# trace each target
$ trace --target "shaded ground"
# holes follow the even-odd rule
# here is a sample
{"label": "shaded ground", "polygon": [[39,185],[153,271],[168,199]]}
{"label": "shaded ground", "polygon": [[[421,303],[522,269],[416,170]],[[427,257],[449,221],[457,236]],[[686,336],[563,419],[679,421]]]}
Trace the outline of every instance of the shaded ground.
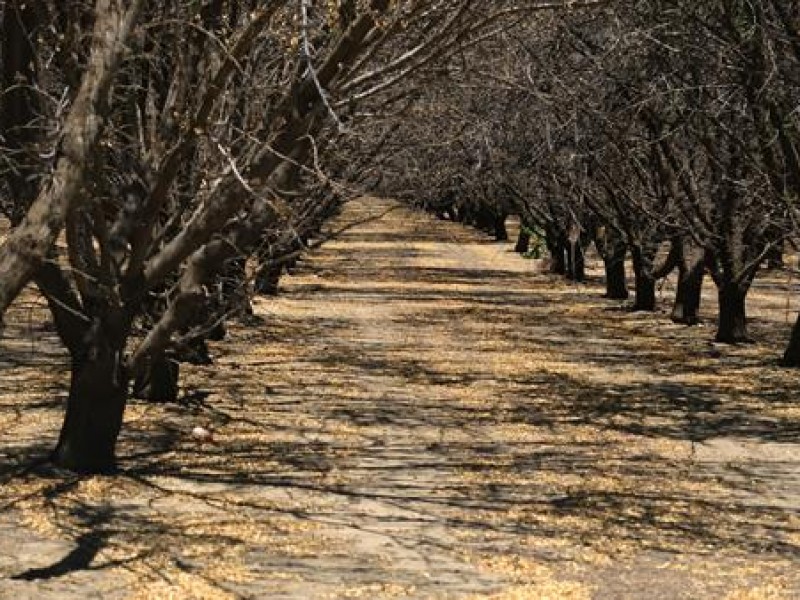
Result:
{"label": "shaded ground", "polygon": [[[601,299],[599,281],[576,287],[535,272],[535,265],[470,231],[376,200],[353,201],[333,228],[344,230],[282,285],[282,296],[256,305],[265,327],[234,330],[231,341],[215,346],[216,366],[193,369],[184,379],[184,407],[131,405],[121,446],[122,475],[78,479],[41,465],[22,471],[55,443],[64,393],[63,359],[31,298],[14,306],[0,348],[0,598],[104,598],[705,598],[800,598],[800,410],[796,403],[796,374],[773,366],[795,308],[796,287],[784,275],[762,278],[753,298],[755,345],[731,349],[710,344],[711,329],[672,326],[664,315],[631,314]],[[200,444],[189,433],[198,424],[214,431],[214,443]]]}

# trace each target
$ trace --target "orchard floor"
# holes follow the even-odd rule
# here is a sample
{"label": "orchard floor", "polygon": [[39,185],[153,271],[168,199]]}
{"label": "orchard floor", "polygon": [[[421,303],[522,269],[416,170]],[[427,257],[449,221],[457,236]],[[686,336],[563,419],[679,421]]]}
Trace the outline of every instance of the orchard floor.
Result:
{"label": "orchard floor", "polygon": [[[775,366],[797,308],[798,286],[787,273],[767,274],[752,295],[754,345],[731,348],[712,344],[713,327],[687,328],[671,324],[666,316],[671,284],[663,289],[664,310],[657,314],[632,313],[603,298],[599,271],[586,285],[573,285],[536,271],[541,266],[474,232],[376,199],[352,201],[332,227],[337,236],[312,254],[296,274],[282,281],[280,297],[256,301],[261,326],[233,326],[229,340],[213,346],[214,366],[185,368],[181,407],[131,403],[119,449],[121,473],[113,477],[77,478],[37,462],[56,441],[66,385],[66,360],[40,316],[40,302],[31,293],[15,304],[0,342],[0,598],[281,598],[700,599],[800,598],[800,374]],[[189,434],[197,424],[213,430],[214,443],[200,444]]]}

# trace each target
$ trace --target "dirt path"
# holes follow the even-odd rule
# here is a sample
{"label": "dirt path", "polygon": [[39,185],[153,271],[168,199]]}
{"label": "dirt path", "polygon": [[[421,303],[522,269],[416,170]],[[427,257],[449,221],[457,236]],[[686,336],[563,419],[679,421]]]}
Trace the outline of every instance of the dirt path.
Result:
{"label": "dirt path", "polygon": [[[282,284],[282,295],[256,304],[265,326],[233,329],[230,341],[215,347],[216,365],[186,372],[185,407],[131,405],[121,447],[123,474],[116,478],[74,479],[43,467],[21,477],[17,469],[52,443],[60,414],[58,402],[18,411],[22,380],[27,403],[53,393],[54,380],[33,381],[40,368],[23,325],[1,342],[8,359],[0,395],[3,457],[0,536],[0,598],[84,598],[93,589],[98,597],[273,598],[800,598],[800,411],[795,404],[795,376],[771,365],[777,323],[768,315],[754,324],[762,344],[731,350],[708,344],[709,330],[674,327],[663,316],[623,313],[599,298],[598,285],[571,286],[534,272],[533,264],[475,233],[404,209],[391,202],[367,199],[350,203],[332,228],[340,232]],[[214,431],[214,444],[198,444],[188,434],[196,424]]]}

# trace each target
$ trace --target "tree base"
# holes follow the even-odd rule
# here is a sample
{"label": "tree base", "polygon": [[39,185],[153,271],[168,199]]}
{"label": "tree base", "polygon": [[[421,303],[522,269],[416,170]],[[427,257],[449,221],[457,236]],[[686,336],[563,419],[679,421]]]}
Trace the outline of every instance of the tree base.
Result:
{"label": "tree base", "polygon": [[163,359],[149,365],[145,371],[136,377],[133,388],[133,397],[159,403],[176,403],[179,395],[179,362],[169,359]]}
{"label": "tree base", "polygon": [[735,334],[722,334],[718,333],[715,337],[714,341],[721,344],[736,345],[748,345],[756,343],[755,340],[748,335],[739,333]]}
{"label": "tree base", "polygon": [[700,325],[702,321],[698,316],[692,315],[676,315],[672,314],[670,318],[673,323],[678,324],[689,326],[695,326]]}
{"label": "tree base", "polygon": [[120,470],[116,463],[116,458],[93,460],[73,455],[68,451],[56,449],[50,456],[50,462],[56,467],[80,475],[113,475],[118,474]]}

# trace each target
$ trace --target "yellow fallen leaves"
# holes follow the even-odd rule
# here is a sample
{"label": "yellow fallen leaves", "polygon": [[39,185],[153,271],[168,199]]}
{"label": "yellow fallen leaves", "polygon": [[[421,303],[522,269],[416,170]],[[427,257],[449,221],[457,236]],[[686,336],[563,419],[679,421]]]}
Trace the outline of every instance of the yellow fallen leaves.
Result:
{"label": "yellow fallen leaves", "polygon": [[478,560],[478,566],[481,570],[508,578],[514,583],[501,592],[476,598],[482,598],[486,600],[590,600],[592,596],[592,588],[581,583],[562,579],[555,576],[553,569],[533,559],[512,555],[486,557]]}
{"label": "yellow fallen leaves", "polygon": [[544,583],[512,586],[502,592],[488,596],[483,600],[591,600],[592,596],[591,590],[579,584],[570,582],[558,582],[552,581]]}
{"label": "yellow fallen leaves", "polygon": [[765,585],[732,592],[725,596],[723,600],[791,600],[796,597],[788,591],[784,582],[772,582]]}

